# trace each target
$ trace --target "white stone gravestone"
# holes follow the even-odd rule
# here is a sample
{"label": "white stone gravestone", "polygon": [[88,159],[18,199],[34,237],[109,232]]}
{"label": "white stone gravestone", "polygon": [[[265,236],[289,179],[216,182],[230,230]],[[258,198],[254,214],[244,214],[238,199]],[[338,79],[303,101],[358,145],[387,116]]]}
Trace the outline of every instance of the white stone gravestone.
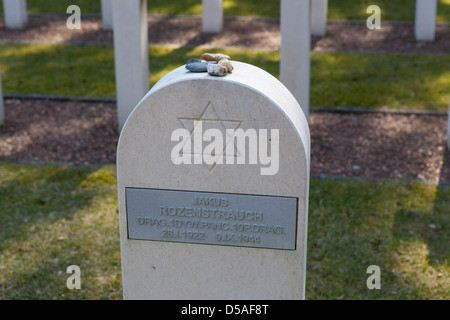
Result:
{"label": "white stone gravestone", "polygon": [[3,98],[2,89],[1,72],[0,74],[0,125],[2,125],[4,121],[4,105]]}
{"label": "white stone gravestone", "polygon": [[147,12],[147,0],[111,0],[113,5],[114,45],[115,65],[116,87],[118,116],[119,128],[121,128],[132,110],[147,92],[149,87],[148,35]]}
{"label": "white stone gravestone", "polygon": [[117,167],[123,290],[125,299],[303,299],[305,287],[307,223],[310,159],[310,141],[308,123],[295,98],[276,78],[255,66],[233,61],[234,71],[224,77],[214,77],[204,73],[190,73],[182,66],[162,78],[139,103],[126,122],[119,140],[117,154]]}
{"label": "white stone gravestone", "polygon": [[223,24],[223,0],[202,0],[202,22],[203,32],[208,33],[218,33],[222,30]]}
{"label": "white stone gravestone", "polygon": [[112,0],[101,0],[101,5],[102,21],[103,29],[106,30],[113,30],[113,21],[112,4]]}
{"label": "white stone gravestone", "polygon": [[327,16],[328,0],[311,0],[311,35],[316,36],[324,36],[326,32]]}
{"label": "white stone gravestone", "polygon": [[415,23],[415,36],[417,41],[434,41],[435,35],[436,16],[437,10],[437,0],[416,0]]}
{"label": "white stone gravestone", "polygon": [[281,15],[280,19],[281,31],[280,70],[280,77],[281,81],[292,93],[298,101],[308,119],[309,114],[310,75],[310,50],[311,46],[310,41],[310,1],[286,0],[281,0]]}
{"label": "white stone gravestone", "polygon": [[28,19],[27,10],[26,0],[3,0],[3,7],[5,20],[5,24],[6,28],[15,29],[20,29],[24,27],[27,23]]}

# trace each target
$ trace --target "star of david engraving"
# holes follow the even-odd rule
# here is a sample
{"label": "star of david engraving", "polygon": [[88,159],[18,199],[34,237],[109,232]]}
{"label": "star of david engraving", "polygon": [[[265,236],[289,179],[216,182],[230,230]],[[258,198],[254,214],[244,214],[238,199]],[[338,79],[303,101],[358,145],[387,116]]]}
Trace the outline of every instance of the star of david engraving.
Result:
{"label": "star of david engraving", "polygon": [[207,166],[211,172],[215,167],[220,158],[227,157],[241,157],[243,153],[235,146],[233,154],[228,152],[227,147],[231,140],[233,139],[234,135],[229,135],[226,129],[233,129],[233,131],[237,130],[241,126],[242,122],[241,120],[224,119],[219,116],[211,101],[209,101],[199,116],[200,117],[177,117],[178,121],[181,123],[182,127],[190,132],[190,140],[185,143],[192,143],[193,139],[194,130],[199,123],[205,124],[217,129],[224,133],[226,137],[225,143],[220,154],[205,154],[203,150],[202,153],[195,153],[193,150],[187,154],[183,152],[184,148],[181,148],[180,155],[189,155],[202,157],[205,155],[215,157],[216,159],[212,165],[203,164]]}

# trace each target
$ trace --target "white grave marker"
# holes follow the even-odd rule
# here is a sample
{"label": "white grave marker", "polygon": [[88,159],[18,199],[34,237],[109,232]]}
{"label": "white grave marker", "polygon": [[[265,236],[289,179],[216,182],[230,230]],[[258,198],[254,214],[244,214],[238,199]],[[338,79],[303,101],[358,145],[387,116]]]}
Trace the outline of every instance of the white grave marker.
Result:
{"label": "white grave marker", "polygon": [[147,14],[147,0],[112,0],[113,7],[114,41],[115,66],[117,101],[119,129],[121,128],[132,110],[147,92],[149,87],[148,35]]}
{"label": "white grave marker", "polygon": [[203,32],[208,33],[218,33],[222,30],[223,24],[223,0],[202,0],[202,20]]}
{"label": "white grave marker", "polygon": [[102,19],[103,29],[106,30],[113,30],[113,19],[112,4],[112,0],[101,0],[101,7]]}
{"label": "white grave marker", "polygon": [[286,0],[281,0],[281,42],[280,65],[280,78],[282,83],[290,90],[297,100],[308,119],[309,113],[310,70],[310,1]]}
{"label": "white grave marker", "polygon": [[162,78],[139,103],[125,123],[118,143],[117,164],[123,290],[125,299],[303,299],[305,289],[307,221],[310,163],[310,140],[307,120],[293,95],[275,78],[268,73],[251,65],[233,61],[234,71],[224,77],[214,77],[204,73],[190,73],[183,65]]}
{"label": "white grave marker", "polygon": [[415,36],[417,41],[434,41],[435,35],[436,16],[437,8],[437,0],[416,0],[415,23]]}
{"label": "white grave marker", "polygon": [[28,20],[26,0],[3,0],[3,7],[5,20],[5,24],[6,28],[15,29],[21,29],[26,25]]}

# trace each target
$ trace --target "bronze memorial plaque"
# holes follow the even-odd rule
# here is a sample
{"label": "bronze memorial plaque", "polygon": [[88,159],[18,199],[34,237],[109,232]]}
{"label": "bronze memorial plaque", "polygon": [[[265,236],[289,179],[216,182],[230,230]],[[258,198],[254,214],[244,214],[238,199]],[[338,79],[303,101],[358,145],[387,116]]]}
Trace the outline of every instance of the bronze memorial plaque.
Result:
{"label": "bronze memorial plaque", "polygon": [[296,250],[297,218],[297,198],[293,197],[270,196],[171,190],[133,188],[126,188],[126,199],[128,234],[128,239],[177,242],[201,244],[235,246],[292,250]]}

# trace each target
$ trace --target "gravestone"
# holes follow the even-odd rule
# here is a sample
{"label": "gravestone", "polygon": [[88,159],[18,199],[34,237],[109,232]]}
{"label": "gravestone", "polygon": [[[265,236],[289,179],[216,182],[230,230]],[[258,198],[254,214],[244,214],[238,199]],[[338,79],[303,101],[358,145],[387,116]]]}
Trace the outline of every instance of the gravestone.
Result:
{"label": "gravestone", "polygon": [[121,129],[125,121],[133,109],[136,105],[148,91],[149,87],[148,34],[147,9],[147,0],[111,0],[113,9],[114,43],[115,74],[119,130]]}
{"label": "gravestone", "polygon": [[113,21],[112,4],[112,0],[101,0],[101,7],[102,21],[102,25],[104,30],[113,30]]}
{"label": "gravestone", "polygon": [[324,36],[326,32],[327,16],[328,0],[311,0],[311,35],[316,36]]}
{"label": "gravestone", "polygon": [[307,121],[296,99],[277,79],[257,67],[244,63],[232,61],[235,70],[224,77],[216,77],[203,73],[190,73],[183,66],[174,70],[159,81],[138,104],[125,123],[118,143],[117,164],[123,291],[124,299],[303,299],[305,287],[307,222],[310,157],[310,139]]}
{"label": "gravestone", "polygon": [[15,29],[21,29],[26,25],[28,20],[26,0],[3,0],[3,7],[5,20],[5,24],[6,28]]}
{"label": "gravestone", "polygon": [[223,24],[223,0],[202,0],[202,22],[203,32],[217,34],[222,30]]}
{"label": "gravestone", "polygon": [[0,125],[2,125],[4,121],[4,105],[3,98],[2,89],[1,72],[0,74]]}
{"label": "gravestone", "polygon": [[309,113],[310,71],[310,50],[311,46],[310,27],[310,1],[286,0],[281,0],[280,26],[281,32],[280,67],[280,80],[296,98],[308,119]]}
{"label": "gravestone", "polygon": [[437,10],[437,0],[416,0],[415,19],[415,36],[417,41],[434,41],[435,35],[436,16]]}

